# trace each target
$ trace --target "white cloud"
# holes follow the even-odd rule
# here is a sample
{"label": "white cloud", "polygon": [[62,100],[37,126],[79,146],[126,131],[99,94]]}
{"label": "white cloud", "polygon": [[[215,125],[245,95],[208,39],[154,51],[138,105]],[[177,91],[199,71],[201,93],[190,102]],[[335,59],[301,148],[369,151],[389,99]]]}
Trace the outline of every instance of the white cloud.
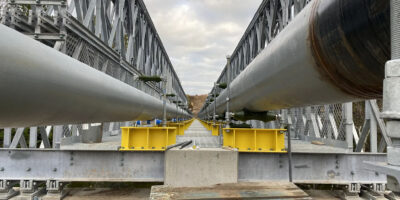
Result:
{"label": "white cloud", "polygon": [[211,90],[213,83],[218,77],[222,69],[226,62],[226,55],[232,53],[262,0],[249,0],[245,1],[241,0],[144,0],[147,8],[177,73],[187,94],[203,94],[207,93]]}

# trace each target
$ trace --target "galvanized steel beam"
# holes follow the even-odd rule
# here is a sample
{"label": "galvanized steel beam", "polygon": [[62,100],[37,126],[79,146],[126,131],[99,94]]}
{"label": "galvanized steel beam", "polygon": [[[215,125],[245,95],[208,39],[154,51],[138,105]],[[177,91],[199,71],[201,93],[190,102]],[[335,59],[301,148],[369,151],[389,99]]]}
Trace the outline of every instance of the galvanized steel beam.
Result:
{"label": "galvanized steel beam", "polygon": [[[76,181],[95,182],[143,182],[162,182],[164,179],[164,152],[124,152],[118,151],[42,150],[5,149],[0,151],[0,179],[5,180],[33,180],[37,181],[56,180],[60,182],[72,182]],[[386,183],[386,175],[364,170],[361,164],[364,161],[376,161],[383,162],[387,159],[385,154],[358,154],[335,153],[330,154],[310,153],[293,153],[293,179],[295,183],[329,184],[372,183]],[[260,153],[239,153],[238,174],[239,181],[288,181],[287,166],[287,155],[270,153],[266,154]]]}

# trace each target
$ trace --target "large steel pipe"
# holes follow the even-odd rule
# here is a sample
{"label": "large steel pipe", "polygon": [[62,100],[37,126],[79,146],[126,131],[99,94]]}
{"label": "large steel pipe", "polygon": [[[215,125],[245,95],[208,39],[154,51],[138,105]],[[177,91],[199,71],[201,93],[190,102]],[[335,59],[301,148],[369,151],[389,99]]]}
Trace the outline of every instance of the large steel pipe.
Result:
{"label": "large steel pipe", "polygon": [[[69,124],[114,121],[124,121],[140,119],[151,119],[155,117],[162,117],[162,101],[112,77],[80,62],[24,35],[3,25],[0,25],[0,127],[22,127],[42,125]],[[170,118],[189,114],[172,104],[167,104],[167,113]]]}
{"label": "large steel pipe", "polygon": [[[265,111],[293,107],[354,101],[364,99],[380,98],[382,94],[382,86],[384,75],[384,64],[390,57],[390,23],[389,0],[314,0],[308,4],[278,36],[232,81],[231,86],[230,108],[233,112],[245,109],[251,111]],[[222,113],[225,109],[225,104],[228,92],[223,91],[217,99],[217,112]],[[206,115],[206,109],[200,115]],[[208,107],[213,108],[213,103]],[[210,108],[208,113],[213,113]]]}

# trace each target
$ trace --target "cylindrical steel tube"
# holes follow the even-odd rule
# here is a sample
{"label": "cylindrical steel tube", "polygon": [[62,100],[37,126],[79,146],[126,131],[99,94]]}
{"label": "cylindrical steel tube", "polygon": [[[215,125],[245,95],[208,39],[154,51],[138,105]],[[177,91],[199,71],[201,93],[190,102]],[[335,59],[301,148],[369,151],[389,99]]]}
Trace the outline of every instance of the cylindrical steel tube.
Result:
{"label": "cylindrical steel tube", "polygon": [[[382,84],[384,76],[384,65],[390,56],[390,13],[389,0],[314,0],[308,4],[278,36],[270,43],[266,47],[231,83],[230,107],[231,113],[246,109],[250,111],[265,111],[293,107],[301,107],[311,105],[338,103],[367,99],[380,98],[382,94]],[[227,91],[225,90],[220,94],[216,112],[221,113],[225,111],[225,105],[220,105],[227,96]]]}
{"label": "cylindrical steel tube", "polygon": [[[163,116],[162,101],[108,75],[84,64],[43,44],[3,25],[0,26],[0,127],[22,127],[43,125],[70,124],[113,121],[124,121],[140,119],[149,119]],[[167,104],[167,112],[169,117],[175,116],[180,111],[171,104]]]}

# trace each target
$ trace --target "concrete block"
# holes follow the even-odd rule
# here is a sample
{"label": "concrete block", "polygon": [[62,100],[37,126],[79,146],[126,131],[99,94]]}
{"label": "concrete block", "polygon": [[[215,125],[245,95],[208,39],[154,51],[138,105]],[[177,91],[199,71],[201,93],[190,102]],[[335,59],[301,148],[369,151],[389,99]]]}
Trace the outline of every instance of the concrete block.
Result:
{"label": "concrete block", "polygon": [[208,148],[206,149],[199,149],[195,150],[191,149],[184,149],[180,150],[176,149],[172,149],[166,152],[165,157],[165,175],[164,184],[175,187],[194,187],[207,186],[224,183],[236,183],[238,176],[238,151],[227,150],[218,148]]}

